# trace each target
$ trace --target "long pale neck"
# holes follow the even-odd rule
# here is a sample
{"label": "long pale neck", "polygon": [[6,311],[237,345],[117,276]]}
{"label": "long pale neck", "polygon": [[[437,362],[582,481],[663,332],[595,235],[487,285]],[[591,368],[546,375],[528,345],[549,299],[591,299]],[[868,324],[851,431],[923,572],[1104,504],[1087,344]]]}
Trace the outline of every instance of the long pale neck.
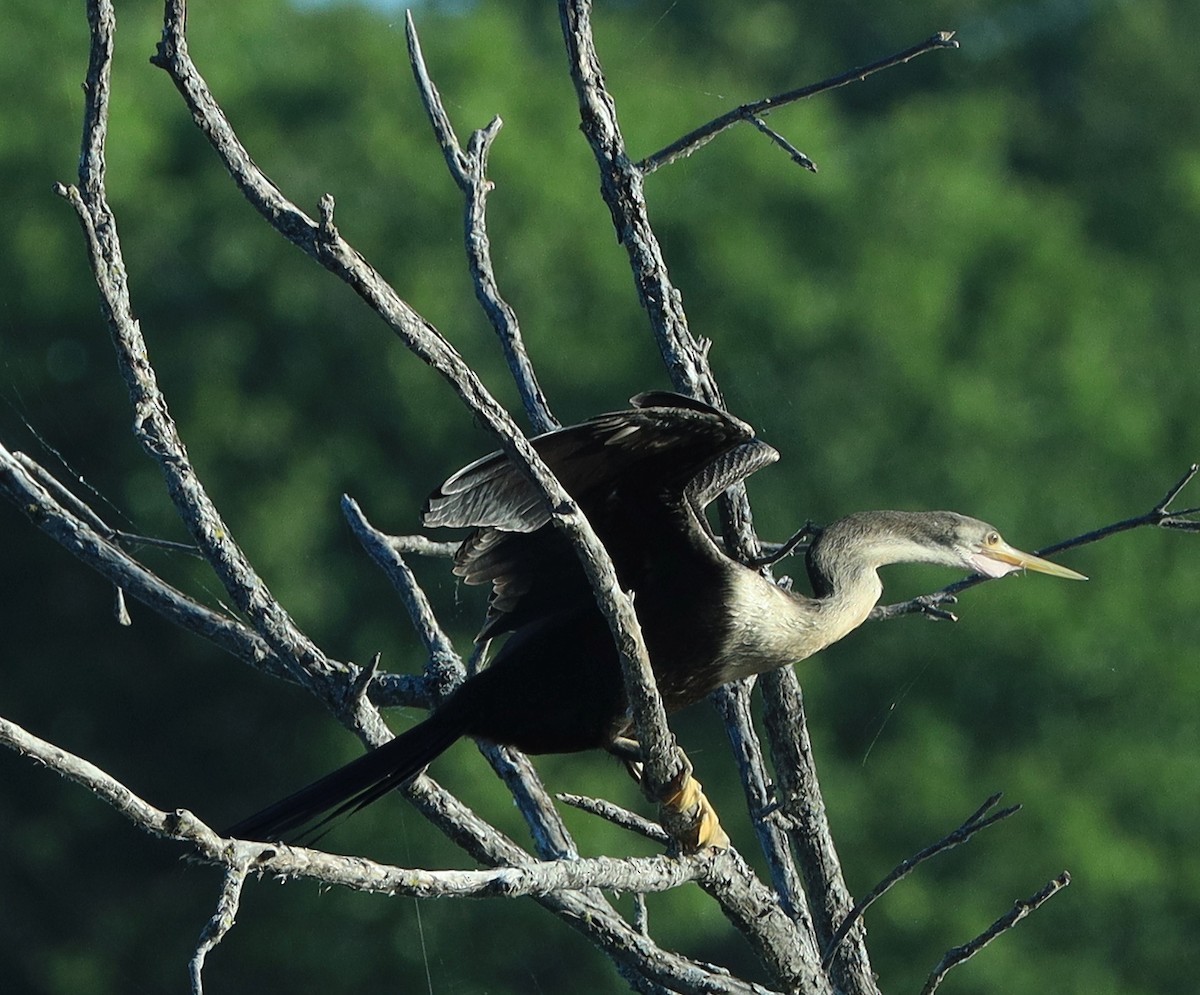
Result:
{"label": "long pale neck", "polygon": [[813,602],[823,642],[822,648],[836,642],[865,622],[870,613],[882,595],[882,583],[875,568],[865,563],[859,563],[856,569],[840,571],[835,579],[820,587],[813,583],[819,595]]}
{"label": "long pale neck", "polygon": [[803,660],[839,640],[863,623],[881,595],[882,586],[873,568],[841,575],[837,587],[816,599],[785,590],[749,570],[740,569],[731,573],[734,589],[728,603],[729,632],[719,657],[725,680],[762,672]]}
{"label": "long pale neck", "polygon": [[729,632],[718,656],[723,672],[738,676],[762,671],[802,660],[846,636],[866,620],[882,595],[882,584],[877,572],[881,566],[901,562],[926,562],[957,566],[964,564],[953,548],[954,531],[967,519],[948,512],[913,513],[896,511],[856,512],[827,526],[808,550],[806,563],[815,598],[784,591],[747,568],[731,569],[726,615]]}
{"label": "long pale neck", "polygon": [[816,613],[821,617],[820,627],[827,638],[825,646],[841,638],[864,622],[882,595],[882,584],[877,571],[880,566],[903,561],[941,561],[942,555],[912,538],[916,524],[929,517],[910,513],[886,511],[859,513],[845,517],[828,526],[809,549],[805,562],[816,599]]}
{"label": "long pale neck", "polygon": [[864,623],[883,593],[883,584],[874,567],[860,563],[859,569],[841,571],[834,583],[814,587],[819,596],[814,599],[792,594],[790,598],[798,603],[793,611],[798,616],[806,619],[805,657],[818,652],[850,633]]}

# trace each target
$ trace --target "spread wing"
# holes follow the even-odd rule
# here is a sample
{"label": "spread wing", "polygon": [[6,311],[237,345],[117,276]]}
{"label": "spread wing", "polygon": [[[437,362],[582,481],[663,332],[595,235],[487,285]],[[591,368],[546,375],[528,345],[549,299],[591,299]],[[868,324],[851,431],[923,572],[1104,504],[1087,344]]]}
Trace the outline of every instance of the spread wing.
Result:
{"label": "spread wing", "polygon": [[[728,487],[779,457],[774,449],[757,439],[749,424],[704,403],[667,392],[650,392],[634,396],[631,409],[599,415],[581,424],[535,437],[532,444],[586,515],[612,557],[623,587],[636,591],[647,561],[698,541],[710,541],[695,526],[695,513]],[[555,612],[590,604],[591,592],[570,544],[549,522],[549,514],[527,480],[502,453],[491,453],[454,474],[427,500],[423,515],[425,525],[474,528],[457,552],[454,569],[468,584],[492,584],[488,618],[479,639],[489,638]]]}

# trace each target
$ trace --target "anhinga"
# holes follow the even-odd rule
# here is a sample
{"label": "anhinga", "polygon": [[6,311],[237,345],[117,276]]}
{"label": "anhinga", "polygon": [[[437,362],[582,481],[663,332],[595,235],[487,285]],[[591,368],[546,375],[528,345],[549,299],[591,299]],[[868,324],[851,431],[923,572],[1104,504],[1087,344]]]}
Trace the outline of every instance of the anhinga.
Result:
{"label": "anhinga", "polygon": [[[883,592],[877,568],[897,562],[930,562],[995,577],[1026,568],[1065,578],[1086,579],[1071,570],[1012,548],[989,524],[951,512],[880,511],[852,514],[822,529],[806,553],[814,598],[786,590],[724,553],[709,530],[702,508],[726,488],[779,457],[748,425],[723,411],[673,393],[648,392],[632,399],[633,407],[539,436],[532,444],[583,511],[612,558],[621,586],[632,595],[663,702],[670,712],[698,701],[726,682],[804,660],[862,624]],[[628,757],[631,722],[625,704],[622,675],[611,636],[574,553],[528,481],[503,454],[495,452],[455,473],[426,501],[425,525],[474,528],[456,554],[454,571],[470,584],[492,584],[487,620],[476,641],[508,635],[492,662],[461,685],[429,717],[393,740],[231,828],[227,835],[269,841],[286,837],[318,818],[356,810],[412,778],[461,736],[472,736],[537,754],[607,748]]]}

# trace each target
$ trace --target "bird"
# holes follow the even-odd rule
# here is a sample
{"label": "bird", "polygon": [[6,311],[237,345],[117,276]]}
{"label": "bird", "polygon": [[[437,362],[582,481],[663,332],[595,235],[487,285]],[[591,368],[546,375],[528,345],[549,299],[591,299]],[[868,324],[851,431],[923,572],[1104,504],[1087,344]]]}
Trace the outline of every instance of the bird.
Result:
{"label": "bird", "polygon": [[[818,530],[805,555],[812,596],[790,589],[727,554],[705,517],[704,507],[725,490],[780,457],[745,421],[701,401],[666,391],[649,391],[631,398],[631,407],[533,437],[533,446],[583,512],[612,559],[620,587],[631,595],[659,692],[669,713],[693,704],[728,682],[800,662],[847,635],[865,621],[883,593],[879,568],[901,562],[931,563],[993,577],[1028,569],[1061,578],[1088,579],[1075,571],[1010,546],[992,525],[952,511],[871,511],[852,513]],[[605,749],[628,761],[638,754],[619,661],[610,632],[574,551],[530,481],[506,455],[497,451],[456,472],[428,497],[422,515],[425,526],[471,529],[455,553],[453,572],[470,585],[491,585],[487,614],[476,643],[505,638],[491,662],[461,683],[428,717],[392,740],[226,830],[225,836],[271,843],[360,809],[412,779],[464,735],[537,754]]]}

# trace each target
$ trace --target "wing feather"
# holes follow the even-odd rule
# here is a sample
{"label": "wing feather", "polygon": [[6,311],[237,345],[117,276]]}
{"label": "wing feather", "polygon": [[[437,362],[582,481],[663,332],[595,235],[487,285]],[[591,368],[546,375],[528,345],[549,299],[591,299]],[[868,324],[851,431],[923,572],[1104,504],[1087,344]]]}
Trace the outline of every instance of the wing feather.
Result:
{"label": "wing feather", "polygon": [[[689,520],[683,509],[689,499],[702,507],[728,487],[778,458],[777,452],[757,439],[750,425],[702,402],[660,390],[636,395],[629,409],[599,415],[585,422],[533,438],[532,444],[586,515],[613,558],[623,585],[636,590],[639,566],[656,542],[677,541]],[[474,528],[457,552],[454,570],[469,584],[492,584],[489,617],[479,638],[488,638],[592,597],[569,542],[553,528],[544,528],[550,517],[531,484],[503,453],[491,453],[450,476],[427,500],[422,519],[427,526]]]}

